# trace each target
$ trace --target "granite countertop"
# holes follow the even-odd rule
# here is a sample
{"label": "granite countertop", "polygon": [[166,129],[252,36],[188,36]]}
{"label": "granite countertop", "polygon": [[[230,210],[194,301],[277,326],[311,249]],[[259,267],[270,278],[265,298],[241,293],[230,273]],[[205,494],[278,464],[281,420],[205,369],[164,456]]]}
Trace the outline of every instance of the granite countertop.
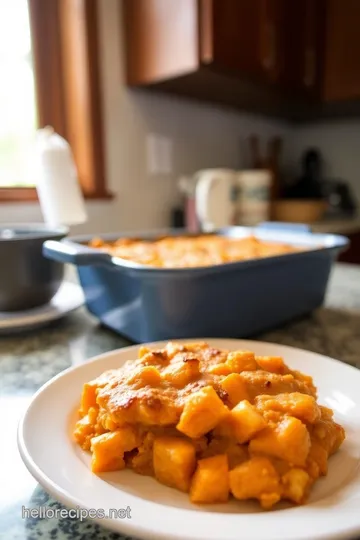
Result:
{"label": "granite countertop", "polygon": [[[90,357],[109,350],[128,345],[127,341],[105,329],[82,308],[65,319],[47,328],[22,336],[0,337],[0,407],[7,414],[2,414],[2,435],[0,449],[0,538],[6,540],[73,540],[112,540],[124,538],[114,533],[109,532],[93,522],[59,518],[39,518],[23,517],[23,509],[38,508],[42,505],[54,508],[61,508],[60,504],[47,495],[27,471],[17,452],[16,439],[17,422],[35,391],[52,377],[67,367],[81,363]],[[258,339],[295,346],[331,356],[360,368],[360,267],[338,264],[333,271],[324,308],[318,310],[309,316],[278,329],[256,337]]]}

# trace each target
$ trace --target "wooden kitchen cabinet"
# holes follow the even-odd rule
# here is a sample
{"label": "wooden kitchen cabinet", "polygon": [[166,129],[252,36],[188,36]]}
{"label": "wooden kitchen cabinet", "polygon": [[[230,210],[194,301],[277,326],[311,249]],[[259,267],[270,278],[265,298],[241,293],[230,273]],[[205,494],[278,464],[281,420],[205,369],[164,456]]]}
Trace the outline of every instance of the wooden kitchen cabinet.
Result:
{"label": "wooden kitchen cabinet", "polygon": [[302,47],[302,58],[300,74],[303,87],[306,92],[316,97],[320,97],[323,71],[323,43],[324,37],[326,10],[326,0],[303,0],[305,14],[304,17],[304,25]]}
{"label": "wooden kitchen cabinet", "polygon": [[291,2],[285,2],[283,6],[284,12],[283,18],[285,22],[283,31],[284,35],[282,42],[284,47],[285,55],[283,74],[283,84],[290,92],[300,96],[305,96],[316,99],[320,99],[321,93],[322,73],[324,50],[324,36],[326,12],[326,0],[291,0]]}
{"label": "wooden kitchen cabinet", "polygon": [[[210,55],[202,55],[201,61],[214,66],[220,70],[228,70],[240,76],[249,78],[254,81],[277,82],[281,71],[282,55],[281,31],[282,23],[282,8],[283,0],[226,0],[200,1],[200,17],[208,21],[210,38]],[[206,35],[206,29],[200,27],[200,40]]]}
{"label": "wooden kitchen cabinet", "polygon": [[146,88],[240,108],[277,117],[288,117],[288,104],[276,90],[281,82],[281,77],[284,48],[282,38],[284,0],[182,0],[178,2],[167,0],[124,0],[124,22],[126,41],[126,73],[129,86]]}
{"label": "wooden kitchen cabinet", "polygon": [[162,80],[170,79],[197,69],[199,64],[198,51],[199,45],[197,4],[196,0],[181,0],[180,2],[168,0],[124,0],[124,20],[126,40],[126,56],[127,80],[129,84],[135,86],[152,84]]}
{"label": "wooden kitchen cabinet", "polygon": [[323,57],[323,46],[326,11],[326,0],[236,0],[214,0],[202,2],[203,9],[206,4],[212,5],[212,52],[211,61],[220,68],[229,68],[242,76],[246,75],[253,79],[274,83],[280,88],[296,95],[320,98]]}
{"label": "wooden kitchen cabinet", "polygon": [[152,83],[196,71],[205,65],[219,71],[257,81],[276,81],[280,71],[282,44],[280,40],[283,0],[183,0],[176,2],[165,0],[124,0],[127,49],[127,77],[130,85],[139,85]]}
{"label": "wooden kitchen cabinet", "polygon": [[[126,69],[128,85],[185,96],[199,100],[231,106],[249,111],[294,121],[312,120],[332,115],[341,116],[342,110],[351,115],[360,113],[360,0],[123,0],[126,43]],[[349,100],[358,99],[358,107],[347,107]],[[341,109],[344,99],[346,107]]]}
{"label": "wooden kitchen cabinet", "polygon": [[360,99],[360,0],[327,0],[326,34],[325,39],[324,89],[324,99],[328,102]]}

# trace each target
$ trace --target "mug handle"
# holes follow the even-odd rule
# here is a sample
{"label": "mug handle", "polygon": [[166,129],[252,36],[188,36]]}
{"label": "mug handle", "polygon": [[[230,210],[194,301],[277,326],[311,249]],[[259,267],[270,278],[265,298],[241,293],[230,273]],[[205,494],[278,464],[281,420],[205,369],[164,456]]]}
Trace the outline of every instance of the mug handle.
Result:
{"label": "mug handle", "polygon": [[[215,229],[212,216],[209,211],[209,207],[210,193],[215,183],[219,181],[228,180],[231,184],[230,176],[233,175],[235,179],[235,171],[210,171],[196,174],[194,179],[198,178],[196,185],[195,196],[195,204],[197,217],[202,229],[207,232]],[[229,184],[229,189],[232,187]],[[229,195],[229,201],[230,199],[230,193]]]}
{"label": "mug handle", "polygon": [[202,229],[206,229],[211,228],[211,217],[209,214],[209,203],[210,193],[213,186],[216,180],[216,176],[207,175],[199,178],[196,185],[195,198],[195,204],[197,217]]}

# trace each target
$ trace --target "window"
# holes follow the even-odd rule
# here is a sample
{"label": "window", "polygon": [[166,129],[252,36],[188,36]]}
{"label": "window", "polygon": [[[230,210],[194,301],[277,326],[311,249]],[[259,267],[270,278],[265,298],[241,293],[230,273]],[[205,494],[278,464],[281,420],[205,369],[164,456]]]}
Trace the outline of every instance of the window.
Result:
{"label": "window", "polygon": [[12,0],[8,2],[0,2],[0,71],[1,75],[0,98],[0,187],[14,187],[34,185],[34,179],[30,177],[28,164],[30,159],[31,146],[37,123],[30,31],[27,0]]}
{"label": "window", "polygon": [[101,93],[99,72],[98,43],[98,3],[102,0],[12,0],[0,3],[0,71],[1,75],[0,96],[0,201],[36,200],[35,180],[29,176],[28,167],[33,137],[37,128],[50,125],[70,143],[78,170],[80,182],[85,196],[89,198],[111,198],[106,188],[105,181],[101,108]]}

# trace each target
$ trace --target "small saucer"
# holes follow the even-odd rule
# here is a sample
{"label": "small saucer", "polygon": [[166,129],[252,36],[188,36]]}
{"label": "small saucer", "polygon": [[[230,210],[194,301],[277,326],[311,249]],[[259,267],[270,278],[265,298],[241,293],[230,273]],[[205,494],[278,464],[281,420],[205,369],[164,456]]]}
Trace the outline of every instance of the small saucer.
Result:
{"label": "small saucer", "polygon": [[64,282],[61,286],[59,290],[53,298],[48,304],[24,311],[12,312],[0,312],[0,335],[21,332],[44,326],[55,320],[60,319],[84,304],[84,295],[80,286],[69,282]]}

